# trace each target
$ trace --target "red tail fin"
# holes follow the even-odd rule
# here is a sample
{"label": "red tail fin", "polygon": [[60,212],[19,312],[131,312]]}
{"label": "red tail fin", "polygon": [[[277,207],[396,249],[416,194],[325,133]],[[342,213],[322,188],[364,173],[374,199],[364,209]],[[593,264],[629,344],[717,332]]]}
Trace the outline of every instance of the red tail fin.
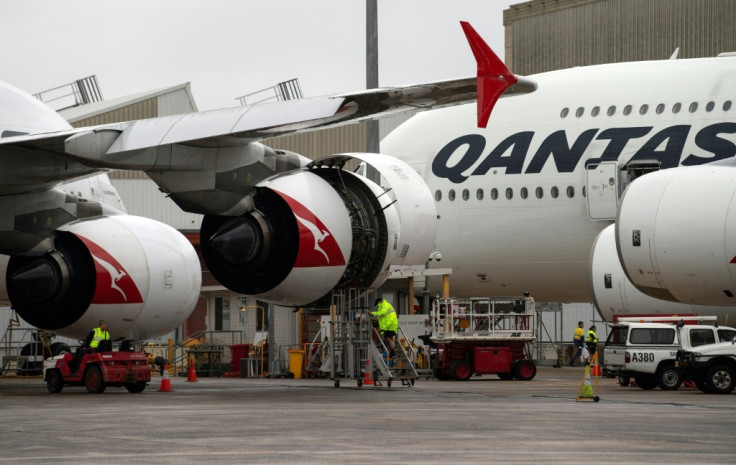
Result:
{"label": "red tail fin", "polygon": [[506,90],[517,82],[517,79],[480,36],[468,22],[460,22],[475,57],[477,64],[477,92],[478,126],[485,128],[495,103]]}

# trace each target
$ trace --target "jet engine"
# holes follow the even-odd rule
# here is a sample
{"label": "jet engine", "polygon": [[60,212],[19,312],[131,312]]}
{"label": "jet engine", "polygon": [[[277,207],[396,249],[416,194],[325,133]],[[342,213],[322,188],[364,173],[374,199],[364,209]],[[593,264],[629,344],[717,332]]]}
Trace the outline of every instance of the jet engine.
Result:
{"label": "jet engine", "polygon": [[54,249],[40,256],[11,256],[8,262],[5,282],[8,296],[12,305],[23,319],[34,326],[74,338],[84,338],[100,319],[106,320],[113,339],[139,340],[163,334],[176,328],[190,315],[199,297],[201,282],[201,269],[197,255],[190,242],[175,229],[150,219],[127,215],[118,215],[70,223],[59,228],[54,238]]}
{"label": "jet engine", "polygon": [[[372,154],[342,154],[311,163],[306,169],[277,175],[257,184],[255,192],[250,195],[251,209],[239,217],[206,215],[203,221],[201,233],[201,248],[204,260],[213,276],[229,289],[280,305],[291,306],[305,305],[319,300],[337,288],[373,288],[381,285],[387,278],[392,265],[425,263],[434,243],[436,216],[434,202],[429,189],[419,175],[406,163],[389,156]],[[380,173],[383,187],[361,176],[343,169],[345,163],[354,159],[366,162]]]}
{"label": "jet engine", "polygon": [[736,169],[729,166],[701,166],[669,169],[643,176],[632,183],[624,193],[616,223],[616,240],[619,256],[626,275],[639,290],[648,295],[659,299],[701,305],[736,306],[736,203]]}
{"label": "jet engine", "polygon": [[717,316],[722,324],[728,323],[728,316],[733,314],[736,308],[732,307],[696,305],[662,300],[651,297],[639,291],[626,276],[619,260],[616,245],[616,238],[615,225],[611,224],[598,235],[591,251],[590,264],[591,287],[595,304],[604,319],[610,321],[616,316],[622,317],[634,315],[660,315],[664,316],[679,315],[710,315]]}

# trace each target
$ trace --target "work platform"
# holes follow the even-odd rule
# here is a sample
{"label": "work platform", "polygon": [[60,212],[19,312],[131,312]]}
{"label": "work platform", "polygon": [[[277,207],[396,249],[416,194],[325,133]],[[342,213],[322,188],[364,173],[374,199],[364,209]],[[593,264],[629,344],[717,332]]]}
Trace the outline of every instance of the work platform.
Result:
{"label": "work platform", "polygon": [[375,296],[375,291],[350,289],[334,292],[330,309],[329,335],[323,339],[320,352],[316,353],[310,361],[310,367],[315,370],[318,357],[323,355],[323,362],[318,370],[329,373],[335,387],[340,387],[342,381],[355,381],[358,387],[369,384],[386,382],[387,387],[391,387],[393,380],[400,380],[403,385],[413,386],[418,376],[415,366],[417,352],[410,344],[402,345],[402,339],[406,340],[406,336],[400,328],[395,338],[394,357],[390,352],[370,318],[370,312]]}

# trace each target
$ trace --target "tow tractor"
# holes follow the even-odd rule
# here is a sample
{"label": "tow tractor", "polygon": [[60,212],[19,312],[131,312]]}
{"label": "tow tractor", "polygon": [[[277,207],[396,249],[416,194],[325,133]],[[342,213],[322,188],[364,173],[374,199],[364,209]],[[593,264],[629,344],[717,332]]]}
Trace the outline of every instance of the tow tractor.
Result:
{"label": "tow tractor", "polygon": [[49,392],[54,393],[60,393],[64,385],[79,386],[85,386],[89,393],[102,393],[107,386],[124,387],[131,393],[139,393],[143,391],[151,378],[151,369],[145,353],[130,351],[115,351],[110,350],[90,353],[83,355],[77,367],[75,355],[68,353],[44,360],[44,376]]}
{"label": "tow tractor", "polygon": [[532,297],[522,297],[451,299],[438,299],[434,302],[431,319],[432,331],[431,340],[437,343],[433,372],[436,379],[445,380],[453,378],[457,380],[467,380],[474,374],[495,374],[502,379],[531,380],[536,374],[536,365],[525,353],[526,344],[535,340],[535,305]]}

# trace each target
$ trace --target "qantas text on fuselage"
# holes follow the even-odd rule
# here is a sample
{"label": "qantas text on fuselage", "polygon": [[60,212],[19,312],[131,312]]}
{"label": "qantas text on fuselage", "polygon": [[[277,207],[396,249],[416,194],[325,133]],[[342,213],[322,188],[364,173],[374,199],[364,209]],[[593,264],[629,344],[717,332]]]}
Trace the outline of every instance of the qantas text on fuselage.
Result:
{"label": "qantas text on fuselage", "polygon": [[[539,174],[551,156],[554,168],[558,173],[573,172],[586,154],[594,140],[608,141],[602,151],[596,150],[596,154],[588,153],[587,163],[618,160],[623,152],[634,153],[629,161],[644,160],[658,160],[662,169],[675,167],[679,165],[699,165],[733,157],[736,153],[736,144],[720,136],[727,134],[736,134],[736,122],[721,122],[693,130],[693,125],[673,125],[657,130],[652,126],[610,128],[606,129],[592,128],[584,130],[576,137],[568,135],[568,131],[562,130],[555,131],[543,138],[536,151],[529,152],[533,141],[541,139],[536,131],[521,131],[508,136],[489,152],[473,170],[469,171],[484,155],[487,143],[486,137],[479,134],[468,134],[457,137],[445,145],[436,155],[432,164],[432,174],[458,184],[463,183],[470,176],[483,176],[492,168],[505,168],[505,174]],[[695,145],[705,152],[701,154],[682,154],[691,136]],[[524,171],[526,159],[533,153]]]}

